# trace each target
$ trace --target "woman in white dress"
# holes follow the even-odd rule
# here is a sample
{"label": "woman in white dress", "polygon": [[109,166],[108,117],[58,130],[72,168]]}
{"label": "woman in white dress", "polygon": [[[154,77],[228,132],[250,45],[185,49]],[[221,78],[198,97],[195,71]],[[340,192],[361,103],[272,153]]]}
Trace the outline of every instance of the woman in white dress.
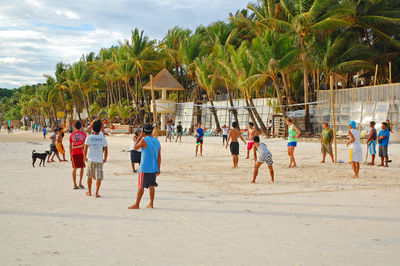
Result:
{"label": "woman in white dress", "polygon": [[354,121],[350,121],[349,124],[349,130],[348,132],[350,139],[347,144],[347,148],[350,144],[350,162],[351,162],[354,173],[353,178],[358,178],[359,176],[360,161],[362,160],[362,150],[360,140],[360,133],[356,128],[356,122]]}

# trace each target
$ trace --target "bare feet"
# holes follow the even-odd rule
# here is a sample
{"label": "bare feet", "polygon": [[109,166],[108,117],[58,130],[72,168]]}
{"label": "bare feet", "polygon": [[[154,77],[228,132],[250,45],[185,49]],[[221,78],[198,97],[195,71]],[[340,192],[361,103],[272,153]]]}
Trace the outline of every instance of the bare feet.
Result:
{"label": "bare feet", "polygon": [[244,158],[247,159],[249,159],[249,157]]}
{"label": "bare feet", "polygon": [[325,161],[321,161],[320,163],[325,163]]}
{"label": "bare feet", "polygon": [[368,163],[366,164],[368,165],[374,165],[374,163],[370,163],[372,162]]}
{"label": "bare feet", "polygon": [[353,175],[352,178],[358,178],[360,176],[356,175]]}
{"label": "bare feet", "polygon": [[271,178],[271,182],[274,182],[274,178]]}
{"label": "bare feet", "polygon": [[149,204],[145,207],[148,208],[152,209],[153,208],[153,204]]}
{"label": "bare feet", "polygon": [[128,209],[139,209],[139,206],[135,204],[133,205],[128,207]]}
{"label": "bare feet", "polygon": [[95,195],[96,198],[100,198],[100,195],[98,194]]}
{"label": "bare feet", "polygon": [[381,167],[385,165],[383,164],[380,164],[376,166]]}
{"label": "bare feet", "polygon": [[86,192],[86,196],[91,196],[91,193],[90,192]]}

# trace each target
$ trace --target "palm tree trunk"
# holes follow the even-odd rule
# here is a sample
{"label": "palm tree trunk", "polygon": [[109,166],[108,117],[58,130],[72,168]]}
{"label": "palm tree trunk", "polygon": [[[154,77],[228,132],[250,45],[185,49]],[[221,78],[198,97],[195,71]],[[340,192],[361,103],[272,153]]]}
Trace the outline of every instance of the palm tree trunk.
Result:
{"label": "palm tree trunk", "polygon": [[91,119],[90,112],[89,113],[89,108],[86,97],[82,88],[80,88],[80,90],[82,97],[84,105],[86,109],[88,118]]}
{"label": "palm tree trunk", "polygon": [[304,94],[305,112],[305,116],[306,130],[309,130],[310,128],[309,113],[309,108],[308,104],[309,100],[308,79],[308,73],[306,57],[306,53],[304,37],[301,37],[300,35],[300,40],[301,48],[302,52],[301,57],[303,65],[303,74],[304,90]]}
{"label": "palm tree trunk", "polygon": [[285,72],[282,72],[282,77],[284,89],[286,93],[286,95],[288,102],[289,105],[293,104],[293,101],[291,97],[291,92],[289,88],[287,83],[286,76]]}
{"label": "palm tree trunk", "polygon": [[232,108],[232,113],[234,117],[234,118],[238,125],[237,127],[240,131],[239,119],[238,121],[237,111],[236,108],[234,108],[233,100],[231,96],[229,87],[227,86],[226,86],[228,98],[228,100]]}
{"label": "palm tree trunk", "polygon": [[252,108],[252,110],[260,126],[260,129],[263,135],[264,133],[265,137],[267,134],[267,130],[263,121],[256,108],[255,107],[254,103],[251,97],[249,97],[249,101],[250,105]]}
{"label": "palm tree trunk", "polygon": [[277,79],[278,78],[274,77],[272,78],[275,89],[277,95],[279,106],[280,104],[280,109],[284,117],[285,119],[286,117],[286,112],[285,108],[282,103],[282,98],[281,93],[279,87],[279,83],[278,85]]}
{"label": "palm tree trunk", "polygon": [[248,112],[251,119],[254,124],[255,129],[258,131],[260,131],[260,129],[253,114],[252,109],[249,104],[249,102],[247,96],[245,95],[246,109]]}
{"label": "palm tree trunk", "polygon": [[219,121],[217,113],[215,108],[214,105],[213,100],[212,102],[211,98],[209,98],[210,103],[212,107],[211,106],[211,110],[210,108],[212,114],[213,114],[217,129],[218,134],[220,132],[221,132],[220,124]]}
{"label": "palm tree trunk", "polygon": [[[151,118],[150,106],[149,104],[146,96],[145,93],[142,82],[140,71],[138,72],[139,76],[139,79],[144,100],[146,107],[148,117]],[[178,103],[179,101],[179,91],[178,93]]]}

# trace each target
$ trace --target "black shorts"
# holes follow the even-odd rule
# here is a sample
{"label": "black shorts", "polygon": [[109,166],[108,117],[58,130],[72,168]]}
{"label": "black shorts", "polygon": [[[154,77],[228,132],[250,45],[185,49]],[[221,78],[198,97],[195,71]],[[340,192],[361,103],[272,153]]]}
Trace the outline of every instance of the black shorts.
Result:
{"label": "black shorts", "polygon": [[159,185],[156,183],[156,179],[157,173],[140,173],[139,171],[138,182],[138,188],[143,188],[156,187]]}
{"label": "black shorts", "polygon": [[232,155],[239,155],[239,143],[237,142],[231,142],[230,145],[230,150]]}
{"label": "black shorts", "polygon": [[140,163],[141,161],[141,152],[135,151],[136,150],[131,150],[130,153],[131,163]]}
{"label": "black shorts", "polygon": [[223,139],[223,143],[225,141],[227,141],[228,137],[228,135],[222,135]]}
{"label": "black shorts", "polygon": [[53,152],[56,154],[58,154],[58,151],[55,144],[50,144],[50,153],[54,153]]}

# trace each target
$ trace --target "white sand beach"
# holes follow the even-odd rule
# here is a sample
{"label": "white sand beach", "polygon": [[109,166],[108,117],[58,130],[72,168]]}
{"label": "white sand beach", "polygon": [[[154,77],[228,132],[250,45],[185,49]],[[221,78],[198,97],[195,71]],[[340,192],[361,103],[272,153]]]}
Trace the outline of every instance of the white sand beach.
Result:
{"label": "white sand beach", "polygon": [[[245,147],[241,142],[239,168],[231,170],[232,162],[230,152],[222,146],[222,139],[218,137],[206,137],[204,143],[204,157],[194,158],[194,138],[184,136],[182,144],[164,142],[164,137],[160,138],[162,146],[162,165],[156,192],[155,209],[144,209],[149,197],[146,190],[140,211],[126,209],[135,201],[137,186],[137,175],[131,173],[128,149],[131,143],[131,136],[125,135],[107,137],[109,144],[109,161],[104,165],[105,177],[100,192],[102,198],[87,197],[84,190],[72,191],[71,164],[57,162],[34,168],[31,164],[31,152],[48,150],[49,141],[41,139],[41,133],[19,132],[11,136],[1,131],[0,138],[0,261],[1,265],[288,265],[398,265],[400,258],[400,143],[389,146],[389,156],[393,161],[388,168],[361,165],[360,178],[352,180],[352,171],[348,161],[348,150],[344,144],[339,144],[338,158],[347,162],[335,165],[329,162],[321,164],[320,143],[299,143],[295,153],[299,168],[287,169],[289,160],[286,151],[286,141],[276,139],[264,140],[273,155],[276,182],[271,184],[267,167],[262,165],[256,184],[250,184],[254,161],[245,159]],[[63,144],[67,147],[68,133]]]}

